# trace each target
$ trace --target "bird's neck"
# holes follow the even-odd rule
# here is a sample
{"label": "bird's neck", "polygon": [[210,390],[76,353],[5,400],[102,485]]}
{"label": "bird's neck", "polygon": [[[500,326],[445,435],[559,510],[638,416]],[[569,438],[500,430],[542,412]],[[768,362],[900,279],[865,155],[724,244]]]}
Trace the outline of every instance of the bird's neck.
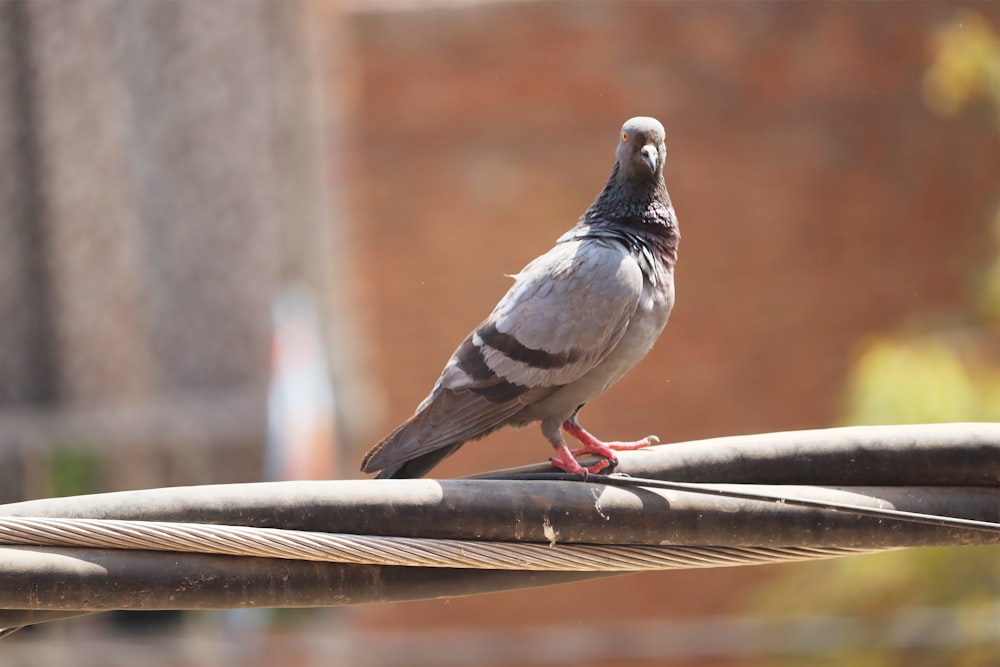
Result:
{"label": "bird's neck", "polygon": [[649,179],[627,178],[622,174],[620,165],[616,163],[605,187],[581,218],[578,224],[595,229],[608,228],[626,231],[644,241],[666,262],[672,265],[676,260],[678,243],[680,236],[676,217],[662,175],[658,174]]}

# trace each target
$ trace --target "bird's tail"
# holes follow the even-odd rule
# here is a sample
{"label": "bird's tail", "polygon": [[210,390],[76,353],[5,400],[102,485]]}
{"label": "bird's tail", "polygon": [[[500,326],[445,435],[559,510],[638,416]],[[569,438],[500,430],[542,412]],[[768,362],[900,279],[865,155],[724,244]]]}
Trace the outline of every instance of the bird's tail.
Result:
{"label": "bird's tail", "polygon": [[439,418],[438,411],[441,406],[435,406],[433,401],[425,401],[413,416],[384,438],[364,456],[361,466],[362,471],[367,472],[379,471],[377,479],[396,478],[417,478],[425,475],[445,458],[455,452],[465,440],[450,442],[434,436],[432,422]]}
{"label": "bird's tail", "polygon": [[365,472],[381,471],[378,478],[409,478],[423,476],[444,459],[453,453],[465,442],[481,438],[502,425],[523,406],[519,401],[512,400],[495,403],[472,391],[436,388],[430,397],[424,401],[413,416],[370,450],[363,459],[361,469]]}
{"label": "bird's tail", "polygon": [[456,451],[463,443],[459,443],[432,451],[409,460],[387,466],[380,471],[375,479],[406,478],[417,478],[422,477],[435,467],[444,459]]}

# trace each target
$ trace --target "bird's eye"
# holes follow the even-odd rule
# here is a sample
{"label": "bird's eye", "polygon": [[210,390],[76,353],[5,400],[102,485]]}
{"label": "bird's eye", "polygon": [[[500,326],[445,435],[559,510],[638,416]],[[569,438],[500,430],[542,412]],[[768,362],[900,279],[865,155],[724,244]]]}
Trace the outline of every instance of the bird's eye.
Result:
{"label": "bird's eye", "polygon": [[628,137],[627,133],[623,133],[622,136],[622,141],[624,142],[628,142]]}

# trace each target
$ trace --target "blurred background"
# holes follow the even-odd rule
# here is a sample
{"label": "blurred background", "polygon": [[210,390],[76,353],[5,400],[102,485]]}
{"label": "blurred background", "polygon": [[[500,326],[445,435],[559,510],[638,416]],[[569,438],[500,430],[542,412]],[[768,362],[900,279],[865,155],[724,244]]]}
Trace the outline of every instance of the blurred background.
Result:
{"label": "blurred background", "polygon": [[[1000,420],[1000,5],[994,2],[639,2],[400,0],[339,2],[101,1],[35,3],[3,0],[0,9],[0,501],[159,486],[355,476],[362,452],[414,411],[457,344],[491,309],[514,273],[574,223],[603,185],[610,170],[619,126],[630,115],[655,115],[667,127],[667,181],[682,229],[676,309],[651,356],[584,414],[589,429],[612,440],[657,433],[665,442],[722,435],[864,423]],[[0,665],[638,665],[1000,665],[1000,560],[991,549],[933,549],[804,564],[633,575],[574,585],[469,598],[322,610],[110,614],[38,627],[3,640]],[[450,458],[434,474],[452,476],[543,460],[550,450],[535,428],[498,433]]]}

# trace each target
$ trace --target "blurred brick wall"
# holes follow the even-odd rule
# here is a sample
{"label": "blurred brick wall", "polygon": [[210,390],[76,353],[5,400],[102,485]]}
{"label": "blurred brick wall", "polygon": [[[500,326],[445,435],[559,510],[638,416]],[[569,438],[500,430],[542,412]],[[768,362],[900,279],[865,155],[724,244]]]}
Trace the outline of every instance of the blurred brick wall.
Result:
{"label": "blurred brick wall", "polygon": [[[955,10],[951,3],[864,4],[814,3],[497,3],[412,11],[362,13],[353,16],[361,71],[354,158],[360,241],[368,253],[370,308],[389,405],[386,430],[407,417],[427,392],[456,344],[489,312],[514,273],[572,225],[607,180],[620,123],[631,115],[655,115],[667,126],[669,156],[665,173],[682,229],[675,312],[659,345],[619,386],[584,410],[584,423],[608,437],[636,437],[654,431],[666,440],[836,424],[852,347],[865,334],[893,329],[914,313],[944,312],[957,305],[986,257],[987,222],[996,202],[1000,158],[988,109],[952,121],[933,116],[922,104],[920,80],[929,60],[928,35]],[[442,475],[539,460],[549,451],[533,427],[525,432],[501,432],[449,461]]]}
{"label": "blurred brick wall", "polygon": [[[600,436],[631,439],[654,431],[666,441],[737,433],[836,425],[853,346],[867,334],[893,330],[915,315],[945,314],[957,307],[987,256],[987,224],[997,201],[1000,167],[994,119],[985,107],[952,120],[935,117],[923,105],[920,82],[930,59],[929,36],[957,7],[952,3],[547,3],[480,4],[399,11],[361,11],[351,15],[360,69],[350,176],[379,368],[388,395],[387,431],[408,416],[429,390],[453,348],[491,309],[514,273],[572,225],[606,181],[621,121],[633,115],[655,115],[667,126],[669,156],[665,173],[682,229],[675,312],[661,341],[642,365],[583,413],[584,423]],[[383,606],[363,610],[372,623],[481,623],[500,618],[525,623],[581,618],[569,600],[598,599],[617,614],[721,612],[740,603],[740,583],[767,577],[765,568],[636,576],[545,593],[508,594],[408,607],[398,615]],[[550,451],[534,426],[524,431],[503,431],[464,449],[434,472],[442,477],[542,460]],[[996,21],[996,4],[973,4]]]}

